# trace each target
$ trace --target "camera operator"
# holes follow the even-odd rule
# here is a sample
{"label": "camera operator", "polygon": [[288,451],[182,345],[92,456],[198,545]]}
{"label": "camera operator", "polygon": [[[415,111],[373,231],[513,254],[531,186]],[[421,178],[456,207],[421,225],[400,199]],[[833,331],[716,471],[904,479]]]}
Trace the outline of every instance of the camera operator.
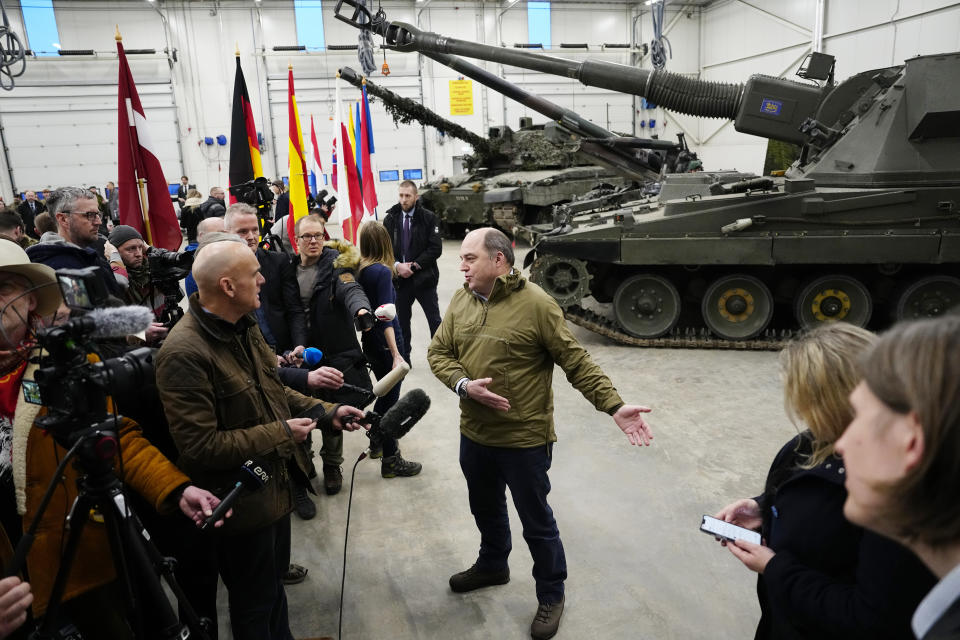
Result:
{"label": "camera operator", "polygon": [[[39,365],[29,360],[40,353],[34,336],[44,317],[54,314],[62,303],[55,272],[48,266],[30,263],[25,252],[12,242],[0,239],[0,373],[0,444],[0,512],[7,541],[15,546],[38,509],[38,504],[66,451],[33,422],[47,413],[46,407],[28,402],[20,387],[33,382]],[[104,527],[91,520],[84,529],[64,594],[64,607],[60,610],[88,638],[124,638],[130,635],[111,585],[116,577]],[[146,441],[135,422],[123,418],[118,429],[120,451],[123,461],[117,475],[159,511],[172,512],[178,508],[199,525],[220,501],[211,493],[190,484],[190,480]],[[33,604],[33,614],[40,617],[45,612],[66,537],[63,520],[77,495],[77,481],[81,473],[71,464],[57,480],[59,486],[47,508],[27,558],[28,577],[37,596]],[[13,549],[6,545],[0,551],[4,567],[8,567]],[[112,411],[112,401],[108,399],[106,410]]]}
{"label": "camera operator", "polygon": [[31,261],[49,266],[53,269],[79,269],[97,265],[103,282],[111,294],[120,297],[122,293],[122,286],[106,258],[99,249],[99,231],[102,215],[95,195],[88,190],[78,187],[64,187],[53,191],[50,201],[51,213],[57,222],[57,235],[45,234],[39,243],[30,247],[27,253]]}
{"label": "camera operator", "polygon": [[[119,254],[128,275],[128,286],[124,293],[124,299],[127,303],[146,307],[152,310],[156,319],[164,311],[165,296],[153,283],[147,255],[149,248],[143,240],[141,235],[135,228],[125,225],[119,225],[110,233],[109,240]],[[168,328],[160,322],[154,321],[145,333],[146,341],[149,346],[158,346],[167,335]]]}

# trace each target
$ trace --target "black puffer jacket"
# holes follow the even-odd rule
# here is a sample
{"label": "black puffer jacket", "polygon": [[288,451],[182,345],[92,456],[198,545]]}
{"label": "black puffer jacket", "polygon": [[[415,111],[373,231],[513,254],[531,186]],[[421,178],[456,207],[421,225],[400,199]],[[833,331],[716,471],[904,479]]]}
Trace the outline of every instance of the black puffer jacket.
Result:
{"label": "black puffer jacket", "polygon": [[318,270],[313,293],[307,312],[307,345],[319,348],[324,352],[324,363],[341,369],[353,363],[365,360],[357,338],[354,319],[362,308],[369,311],[371,306],[361,285],[356,281],[355,269],[359,261],[359,251],[351,243],[333,240],[325,244],[318,263]]}
{"label": "black puffer jacket", "polygon": [[843,516],[845,470],[842,459],[832,456],[811,470],[798,468],[811,449],[809,431],[786,443],[771,466],[764,495],[757,498],[764,515],[763,535],[767,545],[776,552],[758,581],[757,588],[762,614],[755,638],[783,640],[796,639],[913,639],[910,622],[913,611],[935,582],[935,578],[911,552],[894,542],[849,523]]}

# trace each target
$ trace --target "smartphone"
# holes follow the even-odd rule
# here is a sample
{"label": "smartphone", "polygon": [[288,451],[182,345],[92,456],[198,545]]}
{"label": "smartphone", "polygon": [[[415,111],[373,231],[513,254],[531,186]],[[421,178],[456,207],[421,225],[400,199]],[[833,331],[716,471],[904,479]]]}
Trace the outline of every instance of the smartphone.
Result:
{"label": "smartphone", "polygon": [[728,541],[739,540],[744,540],[758,545],[762,543],[761,536],[758,532],[747,529],[718,519],[707,515],[703,515],[700,530],[703,532]]}

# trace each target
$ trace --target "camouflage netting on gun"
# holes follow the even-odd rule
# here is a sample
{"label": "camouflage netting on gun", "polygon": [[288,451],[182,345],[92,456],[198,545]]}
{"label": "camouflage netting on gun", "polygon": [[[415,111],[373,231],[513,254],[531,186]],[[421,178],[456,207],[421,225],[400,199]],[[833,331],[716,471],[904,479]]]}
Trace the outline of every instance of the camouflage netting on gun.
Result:
{"label": "camouflage netting on gun", "polygon": [[385,108],[396,124],[403,124],[420,123],[434,127],[445,134],[464,141],[472,145],[477,153],[483,155],[491,153],[487,140],[471,132],[463,127],[441,117],[437,114],[412,100],[402,97],[387,89],[378,86],[368,79],[366,85],[368,93],[380,99],[383,103]]}

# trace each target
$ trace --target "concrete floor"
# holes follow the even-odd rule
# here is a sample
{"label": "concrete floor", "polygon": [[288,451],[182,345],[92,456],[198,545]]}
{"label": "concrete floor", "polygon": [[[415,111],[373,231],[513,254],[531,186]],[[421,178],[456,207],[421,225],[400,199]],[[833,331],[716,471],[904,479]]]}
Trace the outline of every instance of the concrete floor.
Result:
{"label": "concrete floor", "polygon": [[[565,548],[569,571],[566,606],[558,638],[646,639],[751,638],[759,616],[754,575],[698,528],[701,514],[711,514],[730,501],[759,493],[774,453],[796,432],[783,413],[776,353],[638,349],[617,344],[573,325],[573,332],[611,379],[627,402],[649,405],[655,440],[651,448],[633,448],[608,416],[594,410],[567,382],[559,368],[553,380],[558,438],[551,475],[551,499]],[[433,400],[430,412],[400,443],[405,457],[424,463],[423,473],[413,478],[381,480],[378,462],[365,460],[356,469],[346,576],[342,639],[527,638],[536,603],[530,557],[515,513],[510,505],[514,543],[510,584],[461,595],[450,592],[447,577],[473,564],[479,543],[458,461],[458,399],[431,375],[426,359],[429,331],[419,306],[414,309],[412,368],[403,389],[423,388]],[[351,467],[367,441],[359,434],[346,434],[344,490],[335,497],[317,497],[318,516],[308,523],[293,517],[293,559],[311,570],[305,583],[287,588],[291,625],[296,638],[336,634],[340,582]],[[458,269],[459,242],[444,241],[439,292],[441,311],[462,282]],[[222,638],[229,628],[224,601],[221,616]],[[526,249],[518,249],[518,265]]]}

